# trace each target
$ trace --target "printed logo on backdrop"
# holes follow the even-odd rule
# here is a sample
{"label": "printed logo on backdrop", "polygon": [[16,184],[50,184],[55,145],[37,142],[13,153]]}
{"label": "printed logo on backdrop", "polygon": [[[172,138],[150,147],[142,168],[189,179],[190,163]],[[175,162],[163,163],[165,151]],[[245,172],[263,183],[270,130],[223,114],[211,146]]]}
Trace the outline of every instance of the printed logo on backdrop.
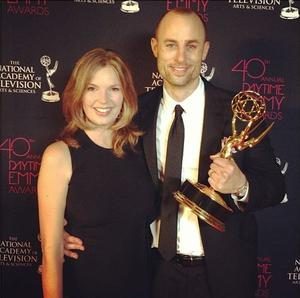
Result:
{"label": "printed logo on backdrop", "polygon": [[[3,161],[2,168],[6,170],[3,171],[3,178],[6,180],[2,183],[6,183],[8,193],[13,194],[36,194],[36,186],[37,180],[40,164],[41,156],[34,153],[32,149],[35,140],[27,137],[12,137],[1,140],[0,145],[0,154],[3,155]],[[24,196],[20,196],[21,199]]]}
{"label": "printed logo on backdrop", "polygon": [[166,0],[166,10],[168,11],[175,8],[186,8],[191,9],[198,13],[201,17],[204,22],[208,22],[208,6],[209,0],[175,0],[177,1]]}
{"label": "printed logo on backdrop", "polygon": [[23,93],[34,94],[41,89],[41,77],[36,74],[33,66],[23,65],[19,61],[15,60],[11,60],[8,64],[4,65],[0,65],[0,93]]}
{"label": "printed logo on backdrop", "polygon": [[232,8],[239,9],[253,10],[268,11],[274,11],[275,7],[280,6],[280,0],[228,0],[228,2],[231,6],[232,4]]}
{"label": "printed logo on backdrop", "polygon": [[125,13],[136,13],[140,11],[140,9],[138,1],[134,1],[128,0],[130,1],[122,1],[120,8],[121,11]]}
{"label": "printed logo on backdrop", "polygon": [[158,73],[160,72],[152,72],[151,78],[152,80],[151,86],[146,86],[145,88],[146,92],[147,92],[151,90],[155,89],[155,88],[163,85],[163,80],[160,74]]}
{"label": "printed logo on backdrop", "polygon": [[299,9],[292,6],[294,3],[294,1],[292,0],[288,0],[289,4],[289,6],[281,9],[280,17],[284,19],[291,20],[299,18]]}
{"label": "printed logo on backdrop", "polygon": [[201,71],[200,71],[202,76],[208,81],[209,81],[213,78],[215,71],[215,67],[212,67],[209,73],[208,72],[208,67],[207,63],[203,61],[201,65]]}
{"label": "printed logo on backdrop", "polygon": [[295,258],[294,267],[291,272],[288,272],[287,275],[288,279],[292,284],[296,285],[300,285],[300,258],[296,259]]}
{"label": "printed logo on backdrop", "polygon": [[115,0],[72,0],[76,3],[80,3],[93,4],[115,4]]}
{"label": "printed logo on backdrop", "polygon": [[7,10],[6,10],[8,14],[21,15],[31,15],[48,16],[50,13],[48,5],[48,0],[6,0],[7,8]]}
{"label": "printed logo on backdrop", "polygon": [[257,278],[258,279],[257,288],[255,295],[256,298],[270,298],[271,296],[270,290],[272,275],[272,265],[271,258],[269,257],[258,257],[257,260],[257,267],[258,271]]}
{"label": "printed logo on backdrop", "polygon": [[18,237],[11,236],[6,239],[0,239],[0,266],[5,267],[30,267],[38,263],[38,251],[32,247],[32,243],[28,240],[19,240]]}
{"label": "printed logo on backdrop", "polygon": [[[145,88],[146,92],[147,92],[154,89],[159,86],[162,86],[163,84],[163,79],[159,73],[160,72],[152,72],[151,78],[152,80],[151,86],[146,86]],[[205,79],[209,81],[212,79],[215,72],[215,67],[212,67],[210,71],[208,71],[208,66],[206,62],[202,62],[201,69],[201,74]]]}
{"label": "printed logo on backdrop", "polygon": [[58,65],[58,61],[56,60],[53,67],[50,67],[51,63],[51,59],[49,56],[45,55],[41,57],[40,60],[41,65],[45,67],[47,83],[48,83],[49,90],[45,91],[43,91],[41,99],[46,102],[56,102],[60,100],[60,97],[58,92],[53,90],[53,88],[56,86],[52,83],[51,78],[56,71],[57,71]]}
{"label": "printed logo on backdrop", "polygon": [[[282,162],[280,158],[278,157],[276,157],[276,162],[279,166],[281,170],[281,173],[284,175],[286,175],[288,168],[288,162]],[[285,203],[289,201],[288,200],[287,193],[286,193],[282,201],[281,202],[281,203]]]}
{"label": "printed logo on backdrop", "polygon": [[285,96],[285,79],[282,77],[277,75],[269,74],[269,68],[272,63],[268,60],[255,57],[248,59],[243,59],[239,61],[232,67],[232,71],[237,75],[240,75],[242,79],[241,91],[251,90],[256,92],[263,96],[265,100],[267,107],[266,119],[275,120],[282,120],[283,118],[282,107],[285,103],[287,99]]}

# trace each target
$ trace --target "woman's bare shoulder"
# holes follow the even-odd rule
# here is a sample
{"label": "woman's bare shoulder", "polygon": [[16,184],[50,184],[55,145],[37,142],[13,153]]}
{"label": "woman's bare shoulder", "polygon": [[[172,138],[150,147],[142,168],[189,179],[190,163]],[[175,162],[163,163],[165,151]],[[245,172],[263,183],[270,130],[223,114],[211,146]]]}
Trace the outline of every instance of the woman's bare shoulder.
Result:
{"label": "woman's bare shoulder", "polygon": [[46,147],[46,148],[43,154],[43,160],[47,160],[50,162],[56,162],[60,163],[60,162],[64,164],[70,157],[70,154],[68,146],[65,142],[61,141],[57,141],[53,143],[52,143]]}

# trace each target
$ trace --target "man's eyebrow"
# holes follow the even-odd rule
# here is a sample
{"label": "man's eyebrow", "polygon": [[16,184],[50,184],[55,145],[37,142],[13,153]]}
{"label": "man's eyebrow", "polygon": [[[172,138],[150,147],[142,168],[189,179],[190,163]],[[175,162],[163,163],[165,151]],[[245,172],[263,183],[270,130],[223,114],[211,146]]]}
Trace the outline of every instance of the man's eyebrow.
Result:
{"label": "man's eyebrow", "polygon": [[[191,39],[193,40],[187,40],[184,42],[189,43],[199,43],[199,40],[195,39]],[[177,43],[178,41],[174,39],[168,38],[163,41],[165,42],[173,42]]]}

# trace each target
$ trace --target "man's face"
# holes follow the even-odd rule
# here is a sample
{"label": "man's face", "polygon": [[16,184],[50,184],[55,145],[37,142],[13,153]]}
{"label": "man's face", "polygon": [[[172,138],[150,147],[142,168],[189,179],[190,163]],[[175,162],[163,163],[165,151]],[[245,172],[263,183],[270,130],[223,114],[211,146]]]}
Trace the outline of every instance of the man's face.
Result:
{"label": "man's face", "polygon": [[164,17],[159,26],[156,37],[151,39],[151,45],[154,56],[157,58],[157,64],[158,70],[163,78],[165,87],[170,91],[176,89],[186,89],[191,93],[197,86],[201,68],[201,63],[206,57],[209,47],[209,43],[205,39],[205,29],[199,18],[195,15],[181,15],[171,12]]}

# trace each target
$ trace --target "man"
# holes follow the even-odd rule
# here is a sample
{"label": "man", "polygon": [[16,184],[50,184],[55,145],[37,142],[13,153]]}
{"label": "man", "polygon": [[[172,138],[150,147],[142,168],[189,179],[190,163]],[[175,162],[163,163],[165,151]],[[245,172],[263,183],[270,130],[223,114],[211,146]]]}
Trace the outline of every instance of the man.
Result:
{"label": "man", "polygon": [[[256,286],[256,263],[257,235],[255,218],[252,211],[277,204],[284,198],[284,182],[267,137],[253,148],[235,153],[232,159],[225,159],[213,154],[220,151],[221,141],[224,137],[231,135],[231,93],[215,87],[200,77],[201,62],[205,59],[209,50],[209,43],[206,39],[205,25],[194,11],[183,9],[175,9],[166,13],[157,25],[155,36],[151,40],[152,51],[157,60],[158,69],[164,81],[163,86],[140,96],[140,108],[137,120],[144,133],[143,142],[147,163],[154,182],[158,189],[162,189],[161,213],[165,202],[164,187],[167,147],[169,131],[174,118],[174,107],[180,105],[183,110],[181,117],[184,125],[184,141],[181,176],[181,183],[187,179],[193,182],[200,182],[209,185],[222,194],[223,198],[233,211],[226,221],[226,231],[221,233],[200,219],[187,208],[181,205],[176,208],[176,228],[175,255],[171,258],[165,257],[160,248],[162,241],[162,216],[152,225],[154,266],[153,298],[201,298],[254,298]],[[82,248],[81,243],[77,244],[66,244],[65,249]],[[65,253],[72,256],[71,251]]]}

